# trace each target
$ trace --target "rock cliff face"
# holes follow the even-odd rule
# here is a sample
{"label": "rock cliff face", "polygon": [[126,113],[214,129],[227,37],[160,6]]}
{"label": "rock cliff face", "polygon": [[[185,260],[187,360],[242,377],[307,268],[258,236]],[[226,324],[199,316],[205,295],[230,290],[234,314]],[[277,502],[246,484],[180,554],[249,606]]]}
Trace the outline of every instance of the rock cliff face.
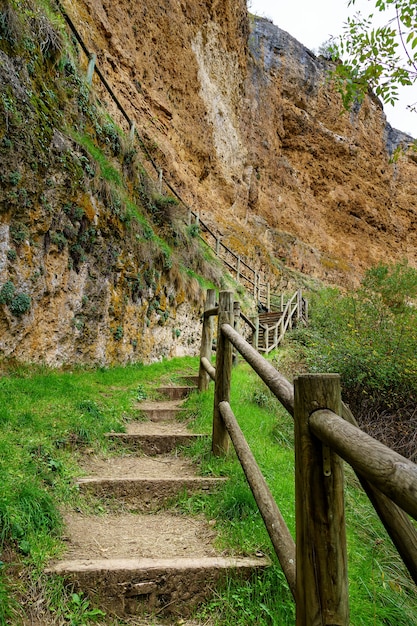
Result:
{"label": "rock cliff face", "polygon": [[[142,0],[139,4],[121,0],[66,0],[63,4],[136,127],[165,177],[233,250],[243,255],[279,287],[306,276],[342,285],[355,284],[371,263],[406,258],[416,266],[417,220],[416,162],[412,153],[390,162],[394,147],[411,139],[388,126],[380,103],[371,95],[351,113],[342,112],[341,103],[329,80],[329,64],[268,21],[247,15],[245,0]],[[110,124],[87,105],[88,95],[68,63],[57,66],[50,62],[46,76],[10,40],[1,48],[1,102],[4,115],[0,130],[0,156],[2,167],[0,246],[0,349],[4,355],[56,364],[72,362],[105,363],[147,360],[165,355],[195,353],[198,348],[198,316],[202,292],[181,269],[196,252],[192,241],[182,240],[183,258],[173,264],[169,252],[141,221],[129,224],[127,194],[144,204],[144,189],[131,172],[129,146],[118,147]],[[93,136],[113,163],[114,173],[92,165],[92,149],[81,136],[82,130]],[[123,125],[118,113],[94,79],[94,87],[110,113]],[[86,60],[78,49],[79,62],[86,67]],[[167,234],[173,246],[174,228]]]}
{"label": "rock cliff face", "polygon": [[411,138],[389,127],[379,101],[371,96],[351,113],[343,112],[340,100],[329,80],[329,62],[315,56],[291,36],[264,19],[246,16],[245,2],[145,2],[133,5],[122,0],[109,3],[93,0],[79,0],[70,6],[86,37],[125,98],[126,106],[136,114],[141,131],[153,137],[160,148],[160,165],[193,206],[200,209],[205,220],[216,225],[224,237],[224,241],[274,274],[283,265],[327,281],[344,284],[357,282],[364,269],[380,260],[407,258],[415,265],[416,223],[416,162],[408,155],[391,164],[392,151],[399,143],[409,143]]}

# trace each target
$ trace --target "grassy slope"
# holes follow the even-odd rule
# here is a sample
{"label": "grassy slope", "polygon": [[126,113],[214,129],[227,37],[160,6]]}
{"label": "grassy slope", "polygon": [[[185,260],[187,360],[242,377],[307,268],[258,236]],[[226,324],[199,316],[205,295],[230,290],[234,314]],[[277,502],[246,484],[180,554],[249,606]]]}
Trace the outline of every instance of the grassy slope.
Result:
{"label": "grassy slope", "polygon": [[[6,597],[25,602],[25,608],[40,600],[44,609],[51,606],[70,623],[88,623],[87,617],[95,618],[88,603],[81,610],[58,582],[48,583],[42,573],[45,562],[62,550],[59,506],[88,507],[73,487],[73,478],[79,473],[78,460],[83,450],[103,451],[107,444],[102,434],[112,428],[120,430],[131,416],[132,402],[151,393],[155,381],[175,380],[179,372],[197,370],[196,359],[177,359],[153,365],[84,371],[56,372],[20,368],[0,380],[0,468],[2,477],[2,490],[0,494],[0,514],[3,544],[0,624],[17,624],[19,611]],[[415,604],[412,585],[351,472],[347,472],[347,516],[352,626],[382,624],[408,626],[415,624]],[[245,364],[233,371],[232,406],[290,528],[294,533],[294,470],[292,420]],[[228,475],[232,478],[217,496],[197,496],[177,502],[177,512],[203,512],[217,523],[219,547],[224,551],[251,554],[261,551],[273,556],[271,545],[240,467],[232,454],[225,460],[213,459],[207,443],[200,443],[188,453],[201,461],[202,471]],[[294,625],[294,607],[279,566],[274,561],[274,566],[251,585],[231,583],[211,604],[202,609],[201,617],[220,623]],[[193,395],[188,402],[195,429],[210,432],[213,397],[213,387],[206,393]],[[80,617],[70,618],[77,610]]]}
{"label": "grassy slope", "polygon": [[[416,605],[415,588],[368,500],[361,491],[357,480],[350,468],[346,468],[346,512],[348,535],[349,574],[351,626],[367,626],[371,624],[409,625],[415,624]],[[294,537],[294,467],[292,419],[245,364],[233,372],[231,405]],[[197,451],[207,468],[230,475],[233,479],[218,496],[217,500],[196,498],[183,504],[188,509],[203,509],[209,517],[217,519],[217,526],[222,532],[221,546],[226,549],[241,550],[252,554],[259,550],[272,554],[272,548],[240,467],[233,454],[227,461],[213,461],[207,450]],[[239,624],[294,624],[290,594],[286,588],[281,571],[276,567],[267,578],[252,591],[255,595],[255,605],[241,604],[241,595],[233,589],[218,604],[224,614],[224,624],[232,620]],[[196,421],[201,427],[210,429],[212,402],[212,390],[191,400],[200,414]],[[252,595],[247,588],[244,593]]]}

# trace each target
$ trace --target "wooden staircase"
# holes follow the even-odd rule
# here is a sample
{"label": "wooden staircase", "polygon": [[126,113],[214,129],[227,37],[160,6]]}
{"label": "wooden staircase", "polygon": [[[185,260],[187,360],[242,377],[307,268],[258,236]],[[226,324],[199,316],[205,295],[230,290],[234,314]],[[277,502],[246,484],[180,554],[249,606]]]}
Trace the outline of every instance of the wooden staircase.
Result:
{"label": "wooden staircase", "polygon": [[89,515],[71,511],[65,515],[67,548],[64,559],[51,565],[47,572],[62,576],[78,590],[88,595],[94,604],[112,616],[123,618],[134,615],[154,614],[188,616],[197,604],[208,598],[220,582],[233,574],[248,577],[254,572],[269,565],[268,558],[233,557],[217,553],[214,546],[215,532],[212,524],[200,517],[188,517],[169,510],[169,505],[179,494],[214,490],[227,479],[199,476],[191,462],[179,453],[178,448],[204,436],[191,434],[183,423],[176,420],[183,398],[195,388],[170,386],[159,390],[167,398],[163,402],[143,402],[138,408],[138,420],[131,423],[126,433],[108,433],[109,439],[122,447],[122,454],[105,458],[85,458],[84,468],[88,475],[77,480],[80,490],[93,496],[106,512],[100,515]]}

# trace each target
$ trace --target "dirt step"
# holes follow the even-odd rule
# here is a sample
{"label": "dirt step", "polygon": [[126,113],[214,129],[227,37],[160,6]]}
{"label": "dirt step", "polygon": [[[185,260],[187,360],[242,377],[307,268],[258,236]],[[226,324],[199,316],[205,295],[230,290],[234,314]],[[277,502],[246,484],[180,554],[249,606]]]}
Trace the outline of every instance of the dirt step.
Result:
{"label": "dirt step", "polygon": [[187,430],[186,426],[180,423],[148,422],[135,421],[128,424],[126,433],[107,433],[106,436],[115,442],[120,442],[126,447],[131,450],[139,450],[145,454],[152,455],[166,454],[180,447],[187,446],[196,441],[207,436],[202,434],[194,434]]}
{"label": "dirt step", "polygon": [[194,493],[201,491],[209,491],[224,483],[225,478],[202,477],[197,475],[194,467],[189,460],[171,455],[162,455],[158,458],[150,457],[122,456],[105,459],[87,459],[84,464],[85,469],[90,475],[77,481],[80,490],[92,493],[97,496],[104,498],[109,497],[119,499],[129,506],[137,510],[148,511],[167,505],[169,501],[183,492]]}
{"label": "dirt step", "polygon": [[184,411],[181,406],[181,402],[175,400],[173,401],[163,401],[145,402],[137,403],[134,408],[137,409],[140,415],[147,419],[155,422],[166,421],[174,421],[181,411]]}
{"label": "dirt step", "polygon": [[158,392],[166,396],[172,400],[178,400],[185,399],[193,391],[197,390],[197,386],[186,386],[171,385],[167,386],[162,386],[156,389]]}
{"label": "dirt step", "polygon": [[163,614],[189,615],[195,606],[211,596],[216,585],[231,575],[239,575],[247,579],[255,572],[265,568],[271,563],[264,557],[245,558],[216,556],[197,558],[178,557],[153,559],[148,558],[67,560],[60,562],[49,568],[48,572],[61,575],[91,597],[100,598],[100,607],[120,617],[150,611]]}
{"label": "dirt step", "polygon": [[216,538],[215,523],[210,523],[200,516],[193,517],[160,510],[157,514],[141,514],[123,513],[99,515],[91,515],[73,512],[67,512],[64,517],[66,531],[65,538],[65,560],[107,558],[159,558],[162,554],[165,558],[184,557],[201,557],[214,556],[218,554],[213,546],[213,542]]}

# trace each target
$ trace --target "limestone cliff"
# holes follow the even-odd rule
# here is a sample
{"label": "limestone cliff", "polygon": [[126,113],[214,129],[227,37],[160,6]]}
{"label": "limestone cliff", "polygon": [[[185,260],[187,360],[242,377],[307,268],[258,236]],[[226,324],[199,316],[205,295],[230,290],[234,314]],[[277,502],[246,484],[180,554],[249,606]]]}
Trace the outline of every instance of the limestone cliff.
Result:
{"label": "limestone cliff", "polygon": [[[278,286],[284,286],[293,273],[344,285],[357,283],[364,269],[379,260],[407,259],[416,266],[417,220],[416,162],[412,154],[391,163],[392,148],[411,139],[388,126],[381,105],[372,95],[350,113],[344,112],[329,79],[329,64],[268,21],[247,15],[245,0],[142,0],[139,4],[121,0],[65,0],[64,5],[90,51],[97,53],[98,63],[165,177],[229,246],[263,271]],[[19,20],[5,0],[0,3],[0,82],[3,119],[0,129],[0,156],[2,167],[0,246],[0,322],[2,355],[57,364],[77,361],[106,363],[148,359],[179,353],[195,353],[198,345],[198,317],[202,294],[193,276],[203,273],[216,283],[220,276],[203,257],[194,240],[169,213],[168,202],[147,188],[145,172],[136,153],[90,96],[74,64],[85,71],[87,62],[77,43],[70,40],[59,50],[59,63],[36,36],[47,28],[41,13],[29,16],[31,34],[19,39]],[[121,126],[125,123],[96,80],[92,84],[108,111]],[[65,25],[52,15],[55,32],[62,35]]]}
{"label": "limestone cliff", "polygon": [[343,112],[341,102],[329,80],[329,62],[315,56],[291,36],[264,19],[247,16],[244,1],[134,3],[81,0],[71,3],[71,10],[118,89],[124,94],[124,103],[135,114],[142,131],[157,141],[161,167],[194,207],[201,209],[204,219],[215,224],[228,244],[270,271],[282,264],[322,279],[341,283],[356,282],[365,268],[379,260],[392,260],[407,257],[415,265],[416,163],[408,156],[390,163],[393,146],[412,139],[388,127],[380,102],[372,95],[352,113]]}

